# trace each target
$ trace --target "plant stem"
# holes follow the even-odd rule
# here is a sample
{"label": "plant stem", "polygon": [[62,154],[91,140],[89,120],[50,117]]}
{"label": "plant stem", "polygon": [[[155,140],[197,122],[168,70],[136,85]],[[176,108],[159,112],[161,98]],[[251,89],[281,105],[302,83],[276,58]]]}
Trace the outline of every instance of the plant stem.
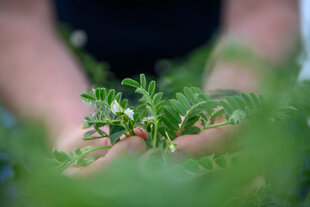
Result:
{"label": "plant stem", "polygon": [[156,151],[157,139],[158,123],[157,111],[152,99],[148,92],[142,87],[140,89],[143,91],[147,98],[148,98],[153,110],[154,118],[154,132],[153,147],[153,151]]}
{"label": "plant stem", "polygon": [[198,103],[192,107],[191,108],[186,114],[181,124],[180,128],[178,132],[178,136],[181,136],[182,134],[183,129],[184,125],[190,114],[194,109],[200,105],[206,103],[204,102],[200,102],[202,103]]}
{"label": "plant stem", "polygon": [[105,145],[107,146],[100,146],[92,148],[82,153],[79,157],[79,159],[87,155],[88,154],[97,150],[106,149],[110,149],[112,146]]}
{"label": "plant stem", "polygon": [[231,124],[231,123],[226,121],[226,122],[219,123],[207,126],[203,128],[203,130],[207,129],[214,128],[227,125]]}
{"label": "plant stem", "polygon": [[[128,132],[130,136],[135,136],[136,135],[133,130],[130,130],[126,124],[125,122],[124,124],[124,120],[123,117],[119,116],[119,114],[116,114],[117,116],[120,120],[122,125]],[[126,137],[128,137],[127,135]],[[126,136],[126,133],[125,134]]]}
{"label": "plant stem", "polygon": [[125,127],[128,132],[130,136],[135,136],[135,134],[133,130],[130,130],[126,124],[122,122],[122,125]]}
{"label": "plant stem", "polygon": [[66,162],[62,163],[59,167],[60,171],[63,172],[67,167],[73,163],[72,159],[71,161]]}
{"label": "plant stem", "polygon": [[85,141],[93,140],[103,138],[107,138],[110,136],[98,136],[96,137],[89,137],[81,138]]}
{"label": "plant stem", "polygon": [[67,167],[73,163],[75,162],[73,161],[79,160],[83,158],[88,154],[97,150],[106,149],[108,149],[112,147],[113,146],[100,146],[98,147],[90,148],[90,149],[84,152],[78,156],[76,158],[63,163],[59,166],[60,171],[62,171],[66,169]]}

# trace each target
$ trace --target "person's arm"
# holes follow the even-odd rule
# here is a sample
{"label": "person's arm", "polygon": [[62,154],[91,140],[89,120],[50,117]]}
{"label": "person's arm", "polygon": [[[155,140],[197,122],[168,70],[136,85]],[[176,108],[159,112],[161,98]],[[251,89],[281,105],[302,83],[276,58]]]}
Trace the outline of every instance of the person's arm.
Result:
{"label": "person's arm", "polygon": [[[52,145],[58,149],[68,151],[78,147],[110,145],[109,139],[94,140],[86,142],[81,139],[84,132],[81,128],[83,117],[87,114],[91,112],[89,108],[86,108],[79,97],[79,94],[85,91],[90,86],[79,65],[57,35],[57,29],[53,17],[53,10],[49,0],[0,0],[0,96],[3,103],[18,116],[22,118],[43,120],[45,126],[47,127]],[[99,156],[104,156],[85,168],[68,168],[67,173],[75,175],[79,175],[97,171],[109,165],[110,162],[120,155],[136,155],[143,152],[146,146],[145,143],[141,137],[134,136],[121,141],[114,146],[107,153],[107,150],[98,150],[91,155]]]}
{"label": "person's arm", "polygon": [[[257,57],[271,64],[277,65],[282,63],[289,57],[296,47],[299,39],[299,21],[298,0],[226,0],[223,7],[222,32],[218,45],[214,52],[216,56],[217,50],[225,50],[225,45],[232,43],[239,44],[241,48],[245,46],[249,48]],[[248,68],[241,62],[240,64],[233,62],[218,61],[213,69],[211,76],[206,80],[205,91],[213,91],[217,89],[235,89],[241,91],[256,91],[260,89],[258,77],[261,71],[254,71],[258,68]]]}
{"label": "person's arm", "polygon": [[0,95],[1,99],[7,107],[20,117],[33,119],[34,117],[42,119],[45,125],[49,131],[52,143],[64,131],[80,127],[83,116],[89,112],[83,105],[78,95],[82,92],[86,90],[89,84],[77,63],[58,37],[57,32],[56,25],[54,21],[51,2],[47,0],[0,0]]}
{"label": "person's arm", "polygon": [[[287,58],[297,45],[299,34],[298,0],[226,0],[224,5],[223,16],[223,31],[217,49],[213,52],[216,53],[228,42],[232,42],[250,47],[255,54],[271,64],[281,64]],[[252,68],[248,68],[242,63],[219,61],[216,62],[211,75],[208,79],[204,89],[208,92],[213,92],[219,89],[231,89],[248,92],[251,91],[259,91],[260,87],[258,78],[261,72]],[[208,154],[228,152],[227,150],[235,140],[232,140],[230,135],[237,129],[233,126],[223,126],[218,128],[206,130],[197,135],[184,135],[174,140],[178,144],[177,150],[186,156],[191,157],[199,157]]]}

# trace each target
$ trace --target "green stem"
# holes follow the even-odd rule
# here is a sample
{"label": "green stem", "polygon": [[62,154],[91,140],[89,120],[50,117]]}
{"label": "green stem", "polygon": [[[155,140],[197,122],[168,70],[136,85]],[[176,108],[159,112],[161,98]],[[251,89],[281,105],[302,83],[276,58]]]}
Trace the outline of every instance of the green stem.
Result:
{"label": "green stem", "polygon": [[153,147],[153,151],[156,151],[157,139],[158,123],[157,111],[152,99],[148,92],[142,87],[140,89],[143,91],[149,100],[149,101],[151,104],[153,110],[154,118],[154,132]]}
{"label": "green stem", "polygon": [[110,136],[98,136],[96,137],[89,137],[81,138],[85,141],[93,140],[103,138],[107,138]]}
{"label": "green stem", "polygon": [[77,160],[81,159],[88,154],[97,150],[108,149],[112,147],[113,146],[101,146],[97,147],[91,148],[90,149],[84,152],[74,159],[68,161],[63,163],[59,166],[59,169],[62,171],[67,168],[67,167],[73,163],[74,163],[75,160]]}
{"label": "green stem", "polygon": [[130,136],[135,136],[135,135],[134,131],[129,129],[127,125],[123,122],[122,123],[122,124],[126,129],[128,132]]}
{"label": "green stem", "polygon": [[178,136],[181,136],[182,134],[183,128],[186,121],[193,110],[200,105],[205,103],[206,102],[202,102],[198,103],[191,108],[186,114],[181,124],[180,128],[178,132]]}
{"label": "green stem", "polygon": [[116,114],[117,116],[121,121],[122,126],[128,131],[129,135],[134,136],[136,135],[133,130],[130,130],[128,126],[124,123],[124,121],[123,117],[119,116],[119,114]]}
{"label": "green stem", "polygon": [[83,158],[83,157],[92,152],[99,150],[105,149],[109,149],[113,146],[105,145],[107,146],[100,146],[92,148],[91,148],[88,150],[82,153],[78,158],[79,159]]}
{"label": "green stem", "polygon": [[231,122],[226,122],[228,121],[220,123],[219,123],[207,126],[203,128],[203,130],[207,129],[214,128],[227,125],[231,124]]}
{"label": "green stem", "polygon": [[71,159],[70,161],[62,163],[59,167],[60,171],[63,172],[67,167],[73,163],[73,162]]}

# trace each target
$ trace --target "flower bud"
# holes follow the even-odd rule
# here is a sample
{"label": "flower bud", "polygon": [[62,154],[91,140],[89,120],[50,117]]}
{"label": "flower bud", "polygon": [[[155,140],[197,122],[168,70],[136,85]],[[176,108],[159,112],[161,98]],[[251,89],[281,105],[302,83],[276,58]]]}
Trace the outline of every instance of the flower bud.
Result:
{"label": "flower bud", "polygon": [[132,120],[135,120],[133,119],[134,111],[129,108],[127,108],[124,112],[125,115]]}
{"label": "flower bud", "polygon": [[112,113],[116,114],[117,113],[123,112],[123,109],[120,105],[116,100],[114,100],[111,105],[111,109]]}
{"label": "flower bud", "polygon": [[176,149],[177,144],[171,141],[168,141],[167,144],[168,147],[171,152],[173,153],[177,150]]}
{"label": "flower bud", "polygon": [[231,115],[229,118],[229,121],[233,123],[233,124],[237,124],[243,119],[246,117],[246,113],[244,111],[240,110],[235,110]]}

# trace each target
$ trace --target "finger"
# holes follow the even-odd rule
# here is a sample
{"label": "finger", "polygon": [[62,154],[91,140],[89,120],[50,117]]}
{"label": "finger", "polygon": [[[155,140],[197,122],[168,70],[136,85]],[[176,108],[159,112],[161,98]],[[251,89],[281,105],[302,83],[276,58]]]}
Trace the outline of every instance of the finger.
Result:
{"label": "finger", "polygon": [[134,131],[137,136],[144,138],[148,138],[148,134],[147,133],[144,129],[140,128],[135,128]]}
{"label": "finger", "polygon": [[66,169],[64,173],[68,175],[79,176],[83,176],[91,174],[99,171],[100,170],[105,169],[110,165],[113,160],[121,156],[123,156],[127,155],[131,157],[139,156],[140,155],[145,151],[146,147],[145,141],[140,137],[136,136],[134,136],[122,140],[120,141],[111,148],[105,156],[98,159],[93,163],[86,167],[71,167]]}
{"label": "finger", "polygon": [[196,135],[184,135],[177,138],[173,141],[177,144],[176,150],[182,154],[187,157],[198,158],[205,155],[216,154],[220,154],[226,151],[231,145],[235,141],[233,138],[234,130],[232,126],[222,126],[222,127],[211,129],[206,130]]}
{"label": "finger", "polygon": [[[135,135],[140,137],[143,138],[148,138],[148,134],[147,133],[144,129],[140,128],[135,128],[134,131]],[[122,140],[126,138],[127,138],[124,134],[119,138]]]}
{"label": "finger", "polygon": [[[85,130],[80,128],[76,128],[74,129],[67,131],[69,132],[64,133],[60,136],[58,141],[55,144],[55,148],[62,151],[68,152],[73,150],[76,148],[80,148],[82,149],[88,146],[96,147],[97,146],[102,146],[111,145],[110,139],[106,138],[102,138],[93,140],[83,141],[82,136],[85,132]],[[106,148],[102,150],[99,150],[91,153],[90,156],[94,156],[97,157],[105,155],[107,152]],[[97,135],[96,133],[95,136]]]}

